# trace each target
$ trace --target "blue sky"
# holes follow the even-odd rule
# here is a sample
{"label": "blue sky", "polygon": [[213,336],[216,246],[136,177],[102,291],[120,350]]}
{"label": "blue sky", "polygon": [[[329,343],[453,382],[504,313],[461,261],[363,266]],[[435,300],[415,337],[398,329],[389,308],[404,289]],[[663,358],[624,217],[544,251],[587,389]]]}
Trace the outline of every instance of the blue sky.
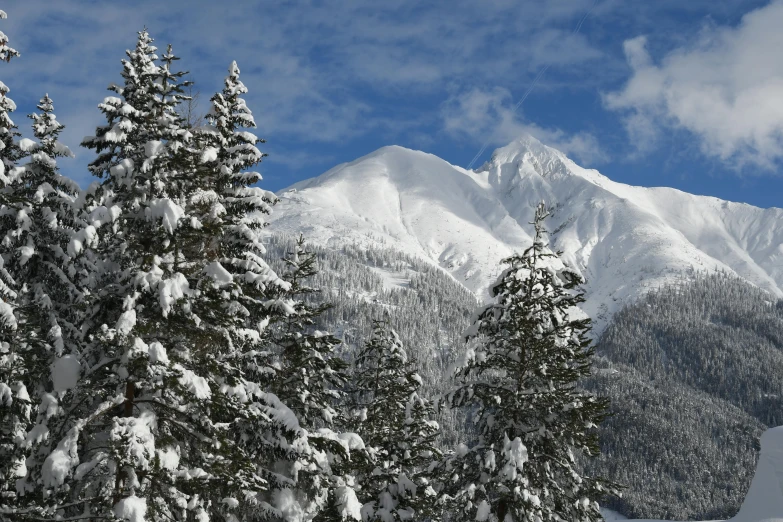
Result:
{"label": "blue sky", "polygon": [[[783,31],[783,0],[773,2],[750,0],[570,0],[330,1],[221,2],[194,0],[115,2],[64,0],[27,0],[1,6],[10,16],[0,26],[22,57],[0,68],[0,80],[7,84],[19,108],[14,120],[28,134],[27,114],[45,92],[51,94],[61,122],[68,125],[63,139],[78,154],[76,159],[62,162],[63,170],[84,186],[91,181],[85,169],[93,154],[76,146],[102,119],[96,106],[108,93],[105,86],[118,80],[125,49],[134,47],[137,31],[146,25],[161,50],[170,42],[205,99],[221,87],[229,61],[237,59],[250,94],[246,95],[270,155],[261,167],[265,188],[276,190],[392,143],[436,154],[454,164],[467,166],[486,142],[488,146],[475,165],[487,160],[492,150],[526,131],[567,153],[581,165],[596,168],[616,181],[647,186],[666,186],[766,207],[783,205]],[[517,112],[512,110],[544,68],[544,73]]]}

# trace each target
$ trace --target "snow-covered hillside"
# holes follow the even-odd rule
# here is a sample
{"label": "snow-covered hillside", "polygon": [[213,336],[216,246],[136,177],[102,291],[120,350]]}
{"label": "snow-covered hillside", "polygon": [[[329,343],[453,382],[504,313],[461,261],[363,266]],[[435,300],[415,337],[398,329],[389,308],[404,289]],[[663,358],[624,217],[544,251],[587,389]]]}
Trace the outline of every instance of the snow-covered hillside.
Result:
{"label": "snow-covered hillside", "polygon": [[271,217],[273,231],[305,234],[309,241],[325,245],[356,244],[392,247],[433,262],[480,296],[487,291],[500,269],[500,259],[529,245],[533,209],[542,200],[556,209],[549,221],[552,245],[564,252],[564,260],[583,274],[588,281],[586,310],[596,321],[598,330],[625,301],[696,270],[727,270],[778,296],[783,296],[783,209],[766,209],[686,193],[670,188],[645,188],[616,183],[596,171],[582,168],[559,152],[527,136],[495,151],[490,161],[475,171],[466,170],[426,153],[395,146],[385,147],[353,162],[337,166],[321,176],[297,184],[279,194],[282,200]]}

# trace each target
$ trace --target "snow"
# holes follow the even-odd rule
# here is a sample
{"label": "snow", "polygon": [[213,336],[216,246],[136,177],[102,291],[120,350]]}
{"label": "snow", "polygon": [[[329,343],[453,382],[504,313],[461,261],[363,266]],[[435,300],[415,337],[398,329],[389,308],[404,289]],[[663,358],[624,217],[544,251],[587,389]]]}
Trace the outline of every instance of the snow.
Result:
{"label": "snow", "polygon": [[81,253],[86,245],[87,246],[93,243],[97,236],[97,231],[94,225],[88,225],[88,226],[80,230],[73,234],[69,242],[68,249],[68,254],[73,257]]}
{"label": "snow", "polygon": [[144,146],[145,154],[147,158],[153,158],[161,153],[164,147],[163,142],[156,140],[153,140],[146,142]]}
{"label": "snow", "polygon": [[179,383],[195,396],[196,399],[203,400],[211,398],[211,390],[209,387],[208,381],[204,378],[195,374],[192,370],[184,368],[179,363],[172,366],[174,370],[179,372],[183,375],[179,378]]}
{"label": "snow", "polygon": [[218,156],[218,149],[213,147],[206,147],[203,152],[200,159],[201,163],[207,163],[212,161],[216,161]]}
{"label": "snow", "polygon": [[127,310],[121,314],[115,326],[118,334],[123,335],[128,335],[133,328],[135,327],[136,323],[136,314],[135,310]]}
{"label": "snow", "polygon": [[15,330],[18,326],[16,318],[13,312],[13,307],[12,307],[3,301],[0,301],[0,324],[10,329]]}
{"label": "snow", "polygon": [[381,278],[384,290],[394,290],[402,288],[405,289],[410,287],[410,276],[408,271],[399,272],[395,271],[391,271],[380,267],[370,267],[371,270]]}
{"label": "snow", "polygon": [[124,455],[137,470],[150,470],[155,454],[155,439],[150,427],[157,421],[151,412],[147,411],[143,413],[141,417],[114,417],[113,426],[108,438],[117,444]]}
{"label": "snow", "polygon": [[115,505],[113,510],[116,517],[127,522],[146,522],[146,514],[147,508],[146,499],[132,495],[122,499]]}
{"label": "snow", "polygon": [[169,365],[169,360],[166,349],[162,345],[162,344],[156,341],[149,344],[149,358],[151,362],[160,364],[165,365]]}
{"label": "snow", "polygon": [[358,434],[351,432],[344,432],[337,434],[337,437],[345,448],[349,451],[358,450],[365,450],[365,445],[362,439]]}
{"label": "snow", "polygon": [[488,520],[491,512],[491,506],[486,500],[482,500],[478,506],[475,520],[479,522],[483,522]]}
{"label": "snow", "polygon": [[42,468],[43,476],[43,482],[45,487],[56,487],[62,485],[73,468],[79,464],[79,460],[77,450],[77,441],[80,430],[76,428],[72,428],[64,438],[60,442],[57,447],[46,459]]}
{"label": "snow", "polygon": [[185,210],[170,199],[166,198],[159,198],[151,201],[145,212],[147,219],[156,220],[160,220],[164,229],[170,234],[177,228],[179,220],[185,215]]}
{"label": "snow", "polygon": [[[134,169],[134,164],[132,160],[127,158],[122,160],[119,164],[114,166],[110,168],[110,172],[113,177],[118,178],[122,178],[127,174],[128,176],[131,175]],[[113,134],[114,128],[112,132],[111,130],[106,136],[107,140],[112,141],[117,141],[118,137],[115,132]]]}
{"label": "snow", "polygon": [[180,273],[175,273],[169,278],[158,281],[159,302],[162,310],[163,317],[167,317],[173,306],[177,301],[190,294],[189,284],[186,277]]}
{"label": "snow", "polygon": [[606,508],[601,508],[600,510],[603,517],[605,521],[624,520],[629,520],[625,516],[613,510]]}
{"label": "snow", "polygon": [[10,407],[13,402],[13,394],[11,388],[6,384],[0,381],[0,405],[6,407]]}
{"label": "snow", "polygon": [[52,365],[52,369],[51,373],[53,384],[54,392],[63,392],[75,387],[79,378],[81,370],[81,366],[78,360],[74,356],[69,354],[55,359]]}
{"label": "snow", "polygon": [[361,513],[362,506],[359,501],[354,490],[350,486],[342,485],[335,488],[335,500],[338,512],[341,514],[343,519],[362,520]]}
{"label": "snow", "polygon": [[[783,296],[783,266],[779,247],[783,242],[783,209],[763,209],[669,189],[636,187],[615,182],[595,171],[582,168],[557,151],[527,136],[495,151],[490,162],[474,172],[450,164],[433,155],[394,146],[384,148],[278,193],[281,200],[270,217],[268,231],[305,235],[311,243],[337,248],[343,245],[393,248],[437,265],[482,299],[488,297],[488,289],[501,269],[500,260],[531,245],[532,211],[541,200],[556,208],[547,223],[553,248],[564,252],[563,259],[587,279],[585,311],[594,319],[597,334],[619,308],[649,291],[700,271],[721,270],[737,275],[777,296]],[[377,270],[390,288],[402,284],[400,275]]]}
{"label": "snow", "polygon": [[203,270],[206,276],[211,277],[220,286],[229,284],[233,282],[233,276],[219,262],[215,261],[207,265]]}
{"label": "snow", "polygon": [[157,455],[159,458],[160,464],[163,469],[171,470],[175,470],[179,467],[180,457],[179,452],[177,448],[168,447],[161,450],[157,450]]}
{"label": "snow", "polygon": [[280,511],[283,520],[293,522],[303,522],[306,520],[305,513],[300,503],[297,499],[295,494],[291,489],[285,489],[273,491],[273,505]]}
{"label": "snow", "polygon": [[526,448],[518,436],[511,442],[506,435],[504,442],[503,454],[506,463],[502,471],[503,474],[510,482],[516,478],[518,471],[522,471],[524,463],[528,461],[528,453]]}
{"label": "snow", "polygon": [[[78,440],[84,426],[94,418],[102,415],[108,410],[124,401],[124,395],[118,395],[111,400],[103,401],[93,412],[91,418],[81,419],[74,424],[60,441],[55,449],[46,458],[42,467],[42,481],[45,488],[56,488],[62,485],[75,467],[79,465]],[[51,410],[56,408],[56,399],[50,396],[50,400],[43,400],[39,410]],[[50,406],[44,406],[48,402]]]}
{"label": "snow", "polygon": [[18,146],[22,151],[27,152],[32,152],[36,149],[37,145],[35,141],[28,138],[23,138],[18,141]]}
{"label": "snow", "polygon": [[731,520],[737,522],[746,522],[765,521],[783,522],[783,425],[766,431],[761,438],[761,448],[756,471],[749,490],[738,514]]}

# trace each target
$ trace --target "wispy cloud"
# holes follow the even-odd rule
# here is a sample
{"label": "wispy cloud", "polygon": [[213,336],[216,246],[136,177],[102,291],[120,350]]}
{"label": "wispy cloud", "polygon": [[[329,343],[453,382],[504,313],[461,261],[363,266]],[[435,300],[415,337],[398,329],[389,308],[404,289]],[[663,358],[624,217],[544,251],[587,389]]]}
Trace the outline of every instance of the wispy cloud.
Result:
{"label": "wispy cloud", "polygon": [[30,0],[13,5],[7,30],[24,57],[12,71],[11,89],[31,89],[21,94],[23,107],[31,107],[42,93],[50,90],[68,127],[65,138],[76,143],[101,120],[94,106],[103,98],[105,85],[118,79],[123,51],[134,44],[135,31],[146,25],[161,47],[171,41],[203,91],[217,90],[229,60],[237,59],[251,89],[248,99],[258,114],[262,132],[282,134],[313,142],[335,142],[368,133],[388,117],[375,107],[406,99],[414,105],[421,92],[434,97],[446,95],[447,85],[469,86],[474,82],[505,84],[522,72],[535,70],[540,63],[551,63],[564,68],[580,67],[602,55],[585,38],[567,36],[570,25],[589,7],[591,0],[522,3],[500,0],[481,2],[458,0],[445,4],[398,0],[374,4],[352,0],[327,4],[305,0],[285,2],[244,2],[241,7],[201,0],[162,3],[144,0],[129,4],[100,2],[93,0]]}
{"label": "wispy cloud", "polygon": [[531,122],[525,122],[521,115],[521,111],[514,111],[514,103],[508,90],[501,88],[496,88],[489,90],[473,89],[450,98],[442,107],[443,129],[454,137],[468,137],[475,141],[487,140],[492,145],[503,145],[523,135],[528,134],[578,160],[591,165],[599,164],[608,160],[608,153],[602,149],[596,136],[584,131],[570,134],[556,127],[543,127]]}

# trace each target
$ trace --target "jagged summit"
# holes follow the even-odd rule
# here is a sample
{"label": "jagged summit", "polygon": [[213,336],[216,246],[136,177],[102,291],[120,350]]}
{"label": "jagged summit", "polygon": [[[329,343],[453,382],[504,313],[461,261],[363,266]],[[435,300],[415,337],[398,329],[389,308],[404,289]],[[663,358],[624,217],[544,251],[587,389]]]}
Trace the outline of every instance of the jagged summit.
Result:
{"label": "jagged summit", "polygon": [[337,166],[320,176],[297,184],[279,194],[282,200],[273,213],[270,231],[291,232],[302,230],[310,241],[335,246],[346,243],[396,248],[435,263],[477,294],[483,296],[500,269],[499,260],[530,245],[529,226],[535,205],[542,200],[556,209],[548,222],[552,247],[564,251],[564,260],[588,279],[586,311],[602,323],[626,301],[699,270],[722,270],[735,274],[780,297],[783,293],[783,210],[758,208],[685,193],[674,189],[636,187],[615,182],[595,171],[580,167],[560,152],[527,135],[495,151],[489,161],[474,171],[455,166],[433,155],[396,146],[384,147],[357,160]]}
{"label": "jagged summit", "polygon": [[[490,160],[476,170],[480,172],[501,165],[521,165],[527,162],[542,164],[554,167],[554,171],[567,169],[566,162],[571,162],[564,154],[557,150],[547,146],[529,134],[525,134],[503,147],[496,149],[491,156]],[[539,173],[543,175],[551,170],[547,169]]]}

